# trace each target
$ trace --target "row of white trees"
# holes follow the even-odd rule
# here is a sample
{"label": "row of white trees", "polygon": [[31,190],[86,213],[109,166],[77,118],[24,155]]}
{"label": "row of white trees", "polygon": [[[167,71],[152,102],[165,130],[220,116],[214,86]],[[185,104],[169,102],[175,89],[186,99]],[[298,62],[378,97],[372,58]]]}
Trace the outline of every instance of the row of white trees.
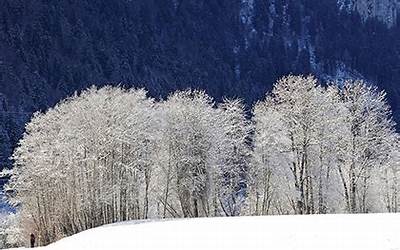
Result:
{"label": "row of white trees", "polygon": [[[384,95],[360,81],[346,82],[343,86],[331,85],[323,88],[314,77],[289,76],[280,79],[265,100],[256,104],[253,110],[252,120],[248,119],[243,103],[238,100],[226,100],[218,106],[203,91],[178,91],[164,101],[159,102],[147,97],[144,90],[128,90],[110,87],[89,89],[62,102],[45,113],[36,113],[26,128],[26,132],[14,154],[15,165],[7,188],[10,195],[9,201],[19,209],[16,218],[19,231],[12,230],[24,235],[36,234],[40,244],[47,244],[62,237],[104,224],[133,219],[282,214],[295,214],[398,211],[398,169],[400,157],[398,139]],[[14,240],[16,235],[8,235]]]}
{"label": "row of white trees", "polygon": [[333,85],[321,87],[313,77],[296,77],[290,76],[279,80],[271,94],[264,101],[257,104],[254,109],[255,132],[254,165],[257,172],[255,179],[255,191],[251,193],[256,205],[253,211],[257,214],[282,213],[292,212],[300,214],[350,212],[391,212],[398,211],[397,183],[398,155],[398,136],[395,132],[390,110],[386,102],[384,93],[366,85],[360,81],[345,82],[343,86]]}

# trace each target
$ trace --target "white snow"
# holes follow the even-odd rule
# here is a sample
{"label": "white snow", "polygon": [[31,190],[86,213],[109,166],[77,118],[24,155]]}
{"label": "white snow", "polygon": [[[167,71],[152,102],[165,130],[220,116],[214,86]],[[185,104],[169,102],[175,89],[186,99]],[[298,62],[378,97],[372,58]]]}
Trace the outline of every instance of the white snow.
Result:
{"label": "white snow", "polygon": [[368,215],[329,215],[307,216],[274,216],[258,217],[214,218],[184,219],[166,221],[138,223],[136,222],[115,224],[92,229],[64,239],[41,249],[50,250],[106,249],[110,250],[114,249],[147,250],[153,249],[172,250],[205,250],[214,249],[245,250],[249,249],[278,250],[353,250],[357,249],[368,250],[400,250],[400,214],[370,214]]}

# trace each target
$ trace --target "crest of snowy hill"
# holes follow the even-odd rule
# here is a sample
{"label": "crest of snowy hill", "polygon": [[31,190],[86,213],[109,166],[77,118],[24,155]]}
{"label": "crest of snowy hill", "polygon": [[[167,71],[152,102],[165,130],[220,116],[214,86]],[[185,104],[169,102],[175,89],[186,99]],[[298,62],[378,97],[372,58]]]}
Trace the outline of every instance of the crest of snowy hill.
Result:
{"label": "crest of snowy hill", "polygon": [[353,250],[357,249],[368,250],[391,250],[400,249],[400,239],[398,235],[400,231],[399,214],[370,214],[368,215],[335,215],[313,216],[280,216],[258,217],[237,217],[186,219],[170,221],[148,222],[140,223],[136,222],[115,224],[104,226],[89,230],[61,240],[53,244],[43,248],[43,250],[78,250],[95,249],[99,250],[126,249],[133,249],[148,250],[152,249],[173,250],[210,250],[215,249],[222,250],[226,249],[233,250],[253,250],[257,249],[290,250],[300,249],[307,250],[313,249],[336,250]]}

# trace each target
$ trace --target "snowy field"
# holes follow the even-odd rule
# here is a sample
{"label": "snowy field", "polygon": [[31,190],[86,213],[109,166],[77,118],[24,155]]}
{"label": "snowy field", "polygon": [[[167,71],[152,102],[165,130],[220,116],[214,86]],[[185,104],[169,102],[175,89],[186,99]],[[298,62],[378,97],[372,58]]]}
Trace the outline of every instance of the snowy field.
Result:
{"label": "snowy field", "polygon": [[376,214],[372,215],[335,215],[313,216],[282,216],[260,217],[214,218],[188,219],[169,221],[137,223],[125,223],[109,225],[89,230],[61,240],[47,247],[41,248],[47,250],[57,250],[102,249],[111,250],[115,249],[144,250],[156,249],[171,250],[187,250],[226,249],[233,250],[238,249],[243,250],[247,249],[280,250],[326,250],[330,249],[341,250],[352,250],[356,249],[369,250],[400,250],[400,214]]}

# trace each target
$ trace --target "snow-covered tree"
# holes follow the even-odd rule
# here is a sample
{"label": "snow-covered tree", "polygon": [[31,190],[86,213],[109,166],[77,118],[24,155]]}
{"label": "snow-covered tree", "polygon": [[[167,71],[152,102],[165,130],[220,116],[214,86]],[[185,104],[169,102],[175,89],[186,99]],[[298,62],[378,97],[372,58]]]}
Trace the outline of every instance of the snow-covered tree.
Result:
{"label": "snow-covered tree", "polygon": [[389,160],[385,166],[380,169],[380,173],[375,180],[377,180],[378,187],[374,190],[380,195],[381,199],[383,208],[379,211],[385,211],[395,213],[400,211],[400,192],[399,194],[400,188],[399,184],[400,176],[400,158],[399,143],[397,139],[397,142],[393,145],[393,149],[389,155]]}
{"label": "snow-covered tree", "polygon": [[26,128],[26,132],[14,154],[15,165],[12,176],[7,188],[15,191],[11,201],[19,207],[20,220],[25,233],[36,232],[39,244],[46,244],[64,236],[103,224],[130,219],[148,218],[152,167],[156,164],[152,160],[153,150],[156,144],[152,135],[157,130],[152,118],[153,100],[146,98],[146,92],[142,90],[124,90],[120,88],[105,87],[101,89],[92,88],[64,101],[45,113],[36,114]]}
{"label": "snow-covered tree", "polygon": [[0,213],[0,249],[11,248],[25,245],[26,239],[24,239],[22,232],[21,234],[21,229],[19,224],[18,221],[20,217],[13,213],[7,212],[3,212],[5,213]]}
{"label": "snow-covered tree", "polygon": [[203,91],[194,90],[178,91],[170,95],[167,100],[158,102],[148,97],[145,90],[107,87],[98,89],[93,87],[64,100],[44,113],[36,113],[26,127],[26,131],[13,155],[15,163],[9,183],[5,186],[9,201],[18,212],[7,220],[12,229],[0,230],[0,237],[10,245],[21,244],[21,235],[35,234],[40,245],[48,244],[62,237],[104,224],[134,219],[283,214],[309,214],[314,213],[399,211],[399,174],[400,158],[399,141],[384,94],[360,81],[348,81],[341,85],[335,83],[323,87],[313,76],[287,76],[277,81],[272,92],[254,106],[252,119],[248,119],[244,103],[239,100],[226,99],[219,106]]}
{"label": "snow-covered tree", "polygon": [[250,214],[260,215],[277,214],[282,214],[287,213],[287,207],[284,206],[286,199],[281,194],[286,192],[291,188],[287,184],[291,174],[286,170],[290,168],[290,150],[291,146],[289,136],[283,120],[282,114],[275,110],[271,98],[267,97],[265,101],[259,102],[255,105],[253,112],[253,120],[255,128],[254,135],[254,142],[253,161],[249,173],[251,177],[249,184]]}
{"label": "snow-covered tree", "polygon": [[[318,132],[323,113],[321,109],[321,104],[320,100],[323,95],[321,87],[318,86],[317,81],[314,77],[290,76],[281,79],[276,83],[272,92],[272,105],[275,110],[280,113],[281,120],[286,130],[286,138],[290,141],[289,156],[291,159],[287,162],[290,164],[284,168],[291,172],[290,180],[293,184],[294,189],[294,193],[287,194],[291,207],[298,213],[315,213],[315,201],[316,197],[315,182],[316,166],[314,157],[318,136]],[[283,174],[289,178],[289,174]]]}
{"label": "snow-covered tree", "polygon": [[[216,111],[213,107],[213,102],[211,98],[203,92],[189,90],[177,92],[170,96],[163,104],[165,115],[163,137],[164,150],[168,151],[164,154],[167,159],[163,161],[167,163],[164,171],[168,174],[164,194],[163,205],[170,214],[177,216],[190,217],[211,216],[212,182],[213,168],[217,162],[214,139],[215,117]],[[170,196],[174,196],[177,201],[172,204],[168,201]],[[175,207],[177,203],[180,207]]]}
{"label": "snow-covered tree", "polygon": [[251,156],[251,149],[250,134],[252,130],[251,126],[246,116],[244,104],[239,100],[234,100],[226,99],[219,107],[218,119],[222,133],[220,137],[215,137],[215,139],[219,139],[220,165],[216,170],[216,179],[215,183],[220,203],[224,215],[229,216],[239,216],[245,203],[247,183],[249,178],[248,173]]}
{"label": "snow-covered tree", "polygon": [[[356,212],[381,211],[379,190],[382,186],[382,169],[390,162],[396,171],[397,165],[396,161],[389,161],[394,149],[391,145],[396,144],[397,139],[391,119],[390,110],[386,103],[385,95],[359,81],[347,82],[340,88],[337,84],[326,87],[320,86],[314,77],[288,76],[279,80],[266,100],[257,104],[254,110],[255,133],[254,158],[254,177],[252,203],[256,204],[253,213],[258,214],[269,214],[273,208],[274,213],[320,213],[345,211]],[[392,177],[395,172],[387,170]]]}
{"label": "snow-covered tree", "polygon": [[342,131],[341,144],[338,148],[340,152],[338,168],[343,186],[343,195],[345,199],[347,207],[347,211],[352,213],[359,212],[368,212],[374,210],[373,203],[376,202],[376,198],[371,197],[370,188],[372,175],[375,174],[375,170],[384,166],[388,161],[392,150],[392,146],[396,141],[396,137],[390,109],[386,102],[386,96],[384,92],[379,92],[373,87],[367,85],[361,81],[347,81],[344,84],[341,94],[342,101],[345,106],[347,111],[344,115],[345,122]]}

